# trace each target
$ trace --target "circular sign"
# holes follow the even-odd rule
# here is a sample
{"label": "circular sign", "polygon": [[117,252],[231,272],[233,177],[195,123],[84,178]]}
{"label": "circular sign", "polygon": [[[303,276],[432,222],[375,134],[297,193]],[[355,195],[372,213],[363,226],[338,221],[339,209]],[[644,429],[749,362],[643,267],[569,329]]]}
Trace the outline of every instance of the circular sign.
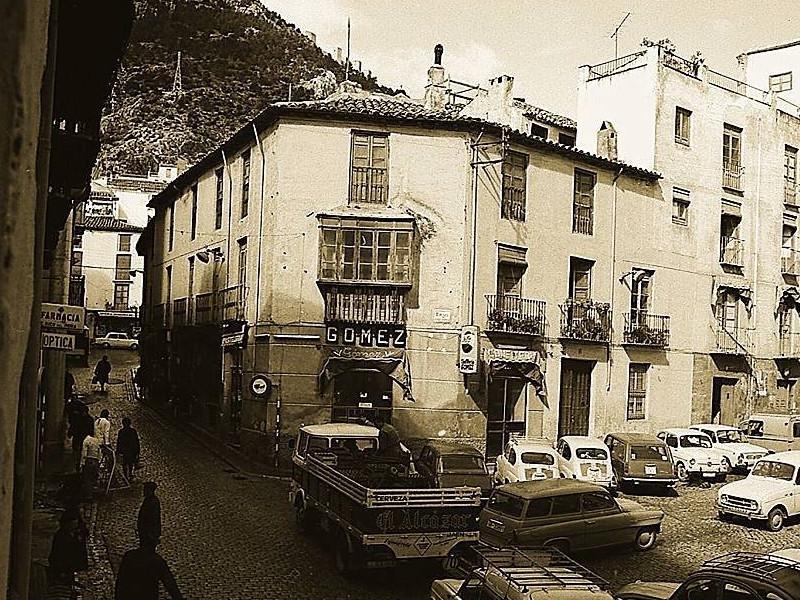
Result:
{"label": "circular sign", "polygon": [[270,393],[272,386],[270,379],[263,375],[255,375],[251,381],[251,388],[252,392],[255,396],[262,397],[267,395]]}

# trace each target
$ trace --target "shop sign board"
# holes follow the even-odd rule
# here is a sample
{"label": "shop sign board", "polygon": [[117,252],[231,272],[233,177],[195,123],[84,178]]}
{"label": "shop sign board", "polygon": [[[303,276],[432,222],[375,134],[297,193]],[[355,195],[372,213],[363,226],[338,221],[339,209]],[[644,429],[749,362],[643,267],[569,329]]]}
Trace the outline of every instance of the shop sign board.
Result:
{"label": "shop sign board", "polygon": [[41,337],[41,348],[44,349],[64,351],[71,351],[75,350],[75,335],[71,334],[67,334],[47,332],[42,332]]}
{"label": "shop sign board", "polygon": [[477,326],[463,326],[461,332],[460,337],[458,363],[459,371],[464,374],[473,374],[477,373],[478,367],[478,330]]}
{"label": "shop sign board", "polygon": [[541,361],[541,356],[538,351],[530,350],[503,349],[493,348],[485,348],[483,354],[483,358],[485,362],[503,362],[526,363],[532,363],[539,364]]}
{"label": "shop sign board", "polygon": [[405,325],[385,325],[363,324],[341,325],[327,325],[326,330],[326,343],[330,344],[373,348],[405,348],[407,336]]}
{"label": "shop sign board", "polygon": [[46,328],[82,331],[84,326],[85,316],[85,311],[84,307],[49,303],[42,303],[41,314],[41,327]]}

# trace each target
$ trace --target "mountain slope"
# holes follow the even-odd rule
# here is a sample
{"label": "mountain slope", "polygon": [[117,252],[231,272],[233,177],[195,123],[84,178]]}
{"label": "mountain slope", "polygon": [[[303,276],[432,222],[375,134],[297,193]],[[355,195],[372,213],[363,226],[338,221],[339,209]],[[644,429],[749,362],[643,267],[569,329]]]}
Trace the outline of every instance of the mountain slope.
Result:
{"label": "mountain slope", "polygon": [[[102,171],[146,173],[162,162],[175,162],[180,158],[192,163],[216,147],[269,103],[287,99],[291,83],[293,100],[308,99],[311,92],[301,84],[317,77],[344,80],[344,68],[293,26],[255,0],[138,0],[137,17],[112,97],[103,119],[103,143],[97,166]],[[350,77],[367,89],[390,90],[377,85],[375,78],[352,70]],[[177,55],[180,49],[182,93],[173,94]]]}

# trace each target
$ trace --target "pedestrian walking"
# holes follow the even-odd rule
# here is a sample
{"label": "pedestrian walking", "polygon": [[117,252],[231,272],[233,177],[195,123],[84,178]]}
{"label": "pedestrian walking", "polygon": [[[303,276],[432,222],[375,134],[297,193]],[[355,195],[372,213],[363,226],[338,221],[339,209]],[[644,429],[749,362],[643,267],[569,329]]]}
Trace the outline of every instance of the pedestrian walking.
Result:
{"label": "pedestrian walking", "polygon": [[99,438],[104,446],[110,446],[110,432],[111,428],[110,417],[110,413],[108,409],[102,409],[100,415],[95,422],[94,429],[95,427],[95,436]]}
{"label": "pedestrian walking", "polygon": [[139,510],[137,522],[137,532],[140,540],[153,544],[154,548],[158,543],[161,536],[161,508],[160,501],[155,494],[155,491],[157,486],[155,482],[144,482],[143,488],[144,498]]}
{"label": "pedestrian walking", "polygon": [[79,513],[74,509],[68,509],[61,514],[59,526],[53,537],[48,566],[48,590],[66,585],[72,586],[76,572],[86,570],[88,566],[88,559],[86,543],[88,531]]}
{"label": "pedestrian walking", "polygon": [[84,485],[84,497],[90,499],[96,483],[99,471],[100,460],[102,455],[102,444],[100,439],[94,435],[94,423],[92,423],[92,429],[90,433],[83,441],[82,454],[82,470]]}
{"label": "pedestrian walking", "polygon": [[140,442],[138,432],[131,425],[131,419],[127,417],[122,419],[122,427],[118,432],[116,450],[118,454],[122,456],[122,462],[123,474],[129,482],[132,481],[134,469],[139,460],[140,450]]}
{"label": "pedestrian walking", "polygon": [[100,385],[100,392],[106,392],[105,387],[108,383],[109,379],[109,375],[112,369],[111,363],[109,362],[108,358],[105,354],[97,364],[94,371],[93,383],[96,383]]}
{"label": "pedestrian walking", "polygon": [[70,410],[68,413],[69,423],[68,436],[72,441],[72,448],[75,467],[76,472],[80,471],[82,460],[82,453],[83,443],[85,439],[93,430],[94,426],[94,422],[86,405],[77,401],[70,404]]}
{"label": "pedestrian walking", "polygon": [[139,548],[127,551],[123,557],[117,575],[115,587],[115,600],[159,600],[159,584],[163,584],[170,597],[174,600],[182,600],[182,596],[172,573],[167,563],[156,551],[156,545],[140,537]]}

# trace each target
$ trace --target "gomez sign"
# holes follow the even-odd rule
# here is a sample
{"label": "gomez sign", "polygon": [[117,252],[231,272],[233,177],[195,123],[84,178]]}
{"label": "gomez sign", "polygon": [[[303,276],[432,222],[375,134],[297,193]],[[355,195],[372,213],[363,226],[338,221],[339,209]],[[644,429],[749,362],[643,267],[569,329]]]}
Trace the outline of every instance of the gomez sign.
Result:
{"label": "gomez sign", "polygon": [[338,344],[365,347],[390,348],[405,348],[407,334],[404,326],[381,325],[328,325],[326,329],[326,344]]}

